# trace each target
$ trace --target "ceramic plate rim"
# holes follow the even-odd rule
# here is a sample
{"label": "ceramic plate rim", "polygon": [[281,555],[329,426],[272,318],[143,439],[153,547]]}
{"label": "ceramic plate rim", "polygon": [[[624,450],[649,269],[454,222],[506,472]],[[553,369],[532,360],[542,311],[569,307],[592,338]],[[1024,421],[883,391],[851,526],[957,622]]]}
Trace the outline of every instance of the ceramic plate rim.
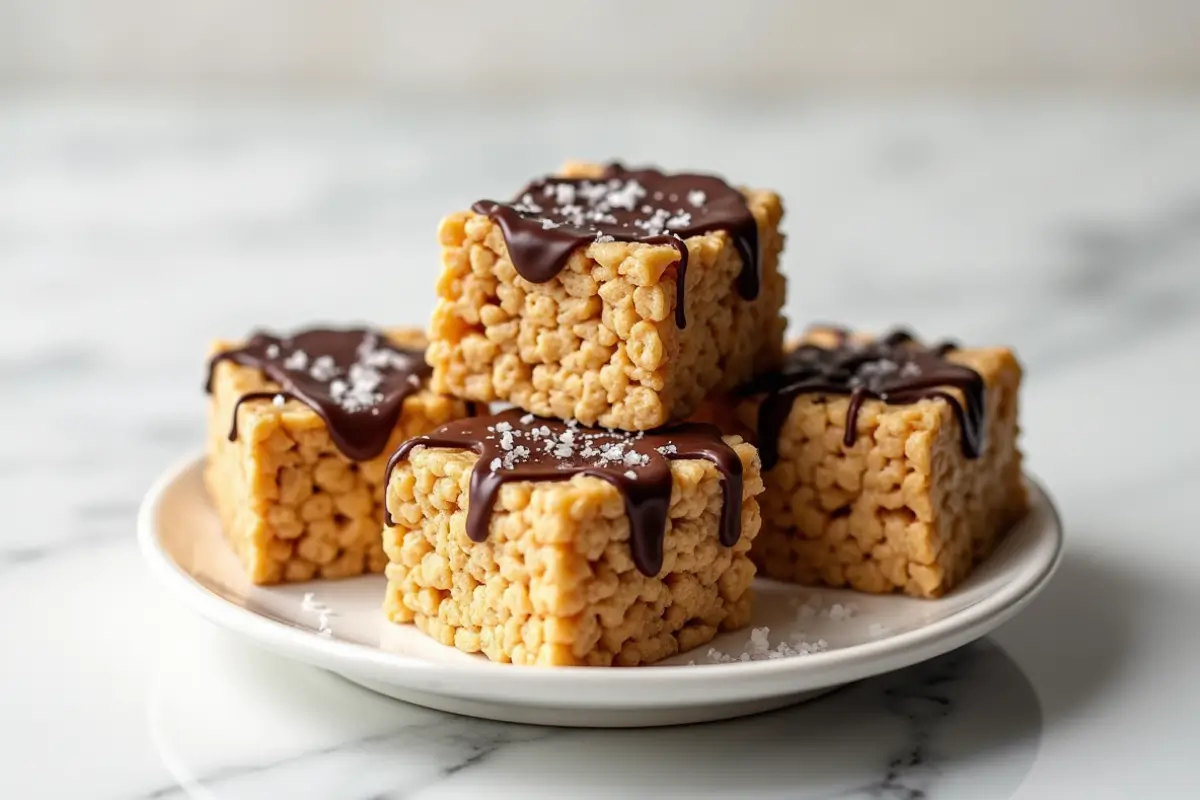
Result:
{"label": "ceramic plate rim", "polygon": [[[922,661],[968,643],[1008,620],[1036,596],[1054,574],[1063,558],[1064,542],[1060,513],[1039,481],[1025,473],[1032,497],[1031,509],[1047,514],[1046,526],[1053,538],[1053,552],[1035,571],[1007,583],[997,591],[941,619],[879,640],[795,658],[694,666],[672,665],[630,670],[587,667],[524,668],[478,660],[449,663],[426,660],[357,643],[326,638],[236,605],[204,586],[174,560],[160,542],[157,521],[169,488],[192,470],[200,468],[204,456],[193,454],[177,462],[156,479],[143,499],[136,519],[141,552],[152,573],[185,605],[219,627],[247,636],[261,645],[346,675],[368,675],[392,684],[429,690],[431,677],[448,694],[460,697],[495,697],[495,689],[472,690],[471,678],[493,685],[497,680],[520,695],[550,701],[546,689],[615,689],[620,684],[640,695],[638,705],[677,702],[693,688],[736,677],[742,692],[730,680],[723,698],[767,696],[785,690],[793,691],[845,683]],[[421,676],[415,683],[405,677]]]}

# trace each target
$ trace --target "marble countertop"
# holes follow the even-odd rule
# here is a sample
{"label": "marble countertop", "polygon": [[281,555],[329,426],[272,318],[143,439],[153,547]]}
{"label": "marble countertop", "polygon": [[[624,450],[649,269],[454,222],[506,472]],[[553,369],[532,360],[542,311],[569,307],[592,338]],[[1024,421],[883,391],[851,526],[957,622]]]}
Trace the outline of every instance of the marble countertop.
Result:
{"label": "marble countertop", "polygon": [[[603,125],[584,106],[455,112],[432,104],[172,107],[18,98],[0,104],[0,481],[0,606],[0,798],[390,798],[626,796],[832,798],[1197,797],[1199,724],[1200,517],[1194,496],[1200,477],[1200,419],[1189,406],[1200,387],[1200,102],[1167,101],[1133,104],[1048,100],[975,104],[725,104],[631,103],[619,126]],[[459,718],[383,700],[330,675],[259,652],[193,618],[151,582],[136,553],[132,520],[141,494],[159,471],[202,442],[202,352],[209,337],[323,319],[423,324],[430,310],[439,215],[489,193],[501,193],[566,158],[610,156],[711,169],[783,191],[786,201],[792,324],[831,319],[874,328],[905,321],[925,335],[1016,345],[1028,370],[1022,413],[1027,464],[1054,492],[1067,523],[1068,549],[1059,577],[1029,609],[981,644],[780,713],[710,726],[626,732],[538,729]]]}

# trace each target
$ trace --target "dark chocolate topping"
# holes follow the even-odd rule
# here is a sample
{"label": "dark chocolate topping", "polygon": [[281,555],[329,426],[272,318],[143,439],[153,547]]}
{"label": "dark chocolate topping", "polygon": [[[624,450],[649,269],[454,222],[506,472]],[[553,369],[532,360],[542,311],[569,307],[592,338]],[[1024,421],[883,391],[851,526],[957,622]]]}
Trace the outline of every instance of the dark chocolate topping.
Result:
{"label": "dark chocolate topping", "polygon": [[653,169],[629,170],[618,164],[610,164],[599,179],[548,177],[529,184],[511,204],[482,200],[471,206],[475,212],[488,215],[500,225],[515,269],[524,279],[541,284],[560,274],[573,250],[595,241],[622,241],[672,245],[679,251],[675,316],[677,326],[685,327],[685,281],[689,253],[682,239],[720,229],[729,231],[744,264],[737,280],[740,297],[750,301],[758,296],[761,268],[757,224],[741,193],[719,177],[691,173],[669,174]]}
{"label": "dark chocolate topping", "polygon": [[[664,538],[672,488],[669,459],[707,459],[715,464],[724,477],[720,540],[725,547],[735,545],[741,533],[742,463],[734,450],[722,440],[720,431],[714,425],[691,423],[638,433],[584,427],[509,409],[495,416],[461,419],[404,443],[389,460],[385,481],[390,479],[391,470],[417,446],[468,449],[480,456],[471,475],[466,527],[468,536],[477,543],[486,540],[496,498],[502,484],[513,481],[563,481],[577,474],[598,477],[615,486],[622,493],[629,519],[632,555],[638,570],[651,577],[662,569]],[[389,511],[386,522],[394,523]]]}
{"label": "dark chocolate topping", "polygon": [[[944,356],[957,347],[949,342],[926,348],[905,331],[898,330],[870,343],[852,343],[846,329],[832,328],[836,342],[832,348],[806,343],[790,353],[779,371],[762,376],[741,388],[738,393],[745,396],[763,394],[757,425],[758,445],[764,469],[772,467],[778,459],[779,435],[797,396],[808,394],[850,396],[843,442],[848,448],[855,442],[858,413],[865,399],[875,399],[898,405],[912,404],[924,399],[941,398],[950,404],[960,424],[962,449],[967,458],[977,458],[981,452],[985,430],[985,383],[974,369],[947,360]],[[945,391],[945,386],[962,390],[966,405]]]}
{"label": "dark chocolate topping", "polygon": [[261,370],[268,379],[280,384],[281,390],[249,393],[239,398],[235,406],[229,438],[232,442],[237,436],[237,410],[244,401],[281,397],[304,402],[326,422],[331,438],[342,453],[352,460],[366,461],[382,453],[400,416],[404,399],[419,389],[431,370],[426,363],[423,350],[408,350],[395,345],[382,333],[365,329],[310,329],[283,338],[263,332],[255,333],[243,347],[215,354],[210,361],[206,390],[211,393],[215,365],[226,360]]}

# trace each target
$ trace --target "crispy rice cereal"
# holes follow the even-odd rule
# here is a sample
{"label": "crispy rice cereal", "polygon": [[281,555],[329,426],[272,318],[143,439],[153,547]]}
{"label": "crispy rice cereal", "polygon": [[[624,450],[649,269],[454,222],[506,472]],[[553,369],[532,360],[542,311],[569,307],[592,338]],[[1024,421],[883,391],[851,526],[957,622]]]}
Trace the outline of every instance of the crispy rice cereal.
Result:
{"label": "crispy rice cereal", "polygon": [[501,487],[487,540],[477,543],[467,537],[465,526],[469,481],[477,456],[466,450],[420,447],[396,466],[387,490],[387,503],[397,525],[384,530],[388,584],[384,613],[395,623],[413,622],[439,642],[501,662],[547,665],[635,665],[651,663],[710,641],[718,631],[744,626],[749,620],[754,567],[747,555],[761,522],[756,497],[762,490],[756,450],[736,437],[725,438],[743,462],[742,533],[732,549],[719,544],[718,533],[722,496],[719,470],[707,460],[672,460],[673,485],[662,570],[652,578],[636,570],[629,547],[629,523],[620,491],[602,479],[577,475],[566,481],[514,482]]}
{"label": "crispy rice cereal", "polygon": [[[764,523],[751,554],[763,575],[793,582],[851,588],[872,593],[900,592],[919,597],[938,597],[960,582],[1028,508],[1017,440],[1017,399],[1022,370],[1011,351],[1003,347],[955,350],[946,358],[979,371],[986,384],[986,439],[979,459],[968,459],[961,449],[959,425],[948,402],[940,399],[923,400],[911,405],[889,405],[872,399],[864,403],[857,421],[857,439],[852,447],[842,445],[849,398],[798,395],[780,435],[778,464],[762,473],[766,489],[760,499]],[[736,409],[740,424],[725,430],[754,430],[758,400],[747,400]],[[829,334],[818,332],[810,340],[831,345]]]}
{"label": "crispy rice cereal", "polygon": [[[622,242],[593,243],[574,252],[563,272],[546,284],[534,284],[520,277],[511,263],[501,228],[486,216],[469,211],[452,214],[439,227],[444,269],[437,285],[438,302],[430,329],[429,363],[435,368],[431,388],[470,400],[508,402],[539,415],[628,430],[645,430],[687,417],[709,392],[737,385],[778,362],[782,348],[785,281],[777,266],[784,238],[778,227],[783,213],[779,196],[770,191],[742,190],[758,226],[762,268],[761,290],[756,301],[741,300],[735,284],[743,264],[728,232],[718,231],[685,239],[689,254],[686,276],[686,328],[677,328],[674,318],[678,253],[673,246]],[[596,177],[601,167],[574,163],[563,170],[566,177]]]}

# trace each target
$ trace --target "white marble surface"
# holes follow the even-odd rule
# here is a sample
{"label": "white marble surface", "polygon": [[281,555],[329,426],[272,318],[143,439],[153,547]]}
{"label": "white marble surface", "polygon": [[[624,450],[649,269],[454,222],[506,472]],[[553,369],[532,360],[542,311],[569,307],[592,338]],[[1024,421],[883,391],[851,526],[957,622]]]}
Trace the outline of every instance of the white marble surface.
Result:
{"label": "white marble surface", "polygon": [[[0,104],[0,443],[0,607],[0,798],[388,798],[612,796],[918,798],[1197,797],[1200,517],[1197,513],[1200,367],[1200,103],[1105,104],[1047,100],[984,105],[720,105],[722,114],[690,112],[664,103],[631,103],[619,126],[595,127],[583,107],[467,114],[420,106],[171,109],[12,98]],[[1054,490],[1067,522],[1068,552],[1059,577],[1028,611],[980,645],[791,710],[727,724],[632,733],[548,730],[479,722],[404,706],[250,648],[191,618],[148,580],[134,547],[133,516],[140,494],[160,469],[201,442],[202,349],[210,336],[317,319],[423,323],[430,308],[437,217],[484,194],[502,192],[567,156],[609,156],[710,168],[782,190],[787,197],[792,320],[834,319],[871,327],[905,320],[925,334],[1016,344],[1029,368],[1023,419],[1030,468]]]}

